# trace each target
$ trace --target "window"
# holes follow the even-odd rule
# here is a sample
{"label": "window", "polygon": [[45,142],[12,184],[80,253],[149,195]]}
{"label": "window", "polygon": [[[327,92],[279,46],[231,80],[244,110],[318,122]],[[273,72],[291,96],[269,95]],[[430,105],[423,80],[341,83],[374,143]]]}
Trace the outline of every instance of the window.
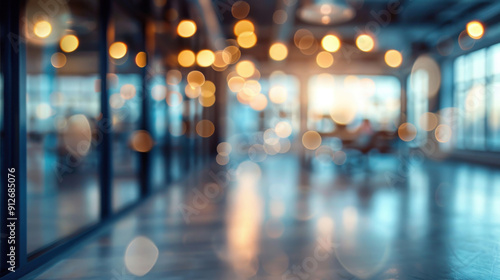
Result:
{"label": "window", "polygon": [[[88,24],[68,19],[66,14],[58,14],[51,17],[52,31],[45,39],[31,34],[26,40],[27,72],[26,82],[27,172],[27,247],[29,253],[39,250],[62,238],[75,234],[98,222],[100,200],[98,163],[99,159],[98,144],[100,140],[97,122],[100,116],[100,100],[98,74],[98,46],[89,42],[95,42],[98,36],[97,23],[97,1],[88,1],[84,11],[88,16]],[[56,10],[61,13],[75,8],[78,3],[69,2]],[[25,13],[42,13],[42,6],[28,6]],[[29,22],[26,30],[33,30],[33,22]]]}
{"label": "window", "polygon": [[[428,72],[422,69],[418,69],[413,75],[408,76],[408,97],[407,101],[408,107],[408,122],[409,122],[415,125],[420,125],[420,123],[427,123],[427,119],[423,120],[421,119],[422,117],[427,118],[427,114],[429,107],[429,98],[428,100],[429,92],[429,77]],[[425,130],[419,129],[419,134],[418,132],[415,139],[412,143],[415,145],[422,145],[426,143],[427,137],[425,133],[424,134]]]}
{"label": "window", "polygon": [[500,58],[500,45],[496,45],[486,49],[482,49],[459,57],[454,61],[454,105],[459,111],[457,122],[456,143],[457,148],[471,150],[500,150],[500,97],[498,91],[500,83],[500,67],[493,62]]}
{"label": "window", "polygon": [[401,92],[400,83],[397,78],[388,76],[335,76],[328,74],[321,74],[312,77],[309,81],[308,128],[320,132],[325,133],[332,132],[337,124],[346,124],[350,128],[354,128],[360,125],[363,120],[369,120],[373,129],[378,130],[394,131],[398,127],[400,114],[400,98]]}

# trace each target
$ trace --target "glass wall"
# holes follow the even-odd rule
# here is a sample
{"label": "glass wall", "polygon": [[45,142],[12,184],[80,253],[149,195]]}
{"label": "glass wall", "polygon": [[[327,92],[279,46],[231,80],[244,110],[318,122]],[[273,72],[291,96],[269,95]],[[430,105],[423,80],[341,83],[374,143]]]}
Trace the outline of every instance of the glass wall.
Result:
{"label": "glass wall", "polygon": [[110,26],[108,33],[109,47],[109,67],[108,82],[110,98],[109,99],[113,124],[112,137],[113,197],[113,209],[118,210],[138,200],[140,192],[139,185],[139,151],[151,150],[151,147],[140,147],[134,144],[141,142],[146,133],[140,130],[140,112],[142,100],[145,96],[142,91],[141,69],[135,62],[138,53],[143,51],[143,42],[141,24],[137,19],[128,17],[125,9],[130,8],[122,6],[121,2],[113,1]]}
{"label": "glass wall", "polygon": [[454,61],[454,105],[459,111],[457,122],[456,145],[458,149],[477,150],[500,150],[500,100],[498,92],[499,86],[500,68],[496,62],[500,57],[500,45],[494,45],[494,46],[476,51],[459,57]]}
{"label": "glass wall", "polygon": [[[66,236],[73,234],[98,221],[99,205],[99,196],[98,155],[96,147],[99,141],[96,123],[100,113],[98,78],[98,52],[97,27],[98,1],[82,1],[56,2],[59,6],[53,10],[46,9],[44,2],[30,1],[26,7],[25,13],[27,20],[27,77],[26,81],[27,101],[26,109],[27,119],[27,157],[28,252],[32,252]],[[86,15],[86,21],[76,20],[81,12]]]}

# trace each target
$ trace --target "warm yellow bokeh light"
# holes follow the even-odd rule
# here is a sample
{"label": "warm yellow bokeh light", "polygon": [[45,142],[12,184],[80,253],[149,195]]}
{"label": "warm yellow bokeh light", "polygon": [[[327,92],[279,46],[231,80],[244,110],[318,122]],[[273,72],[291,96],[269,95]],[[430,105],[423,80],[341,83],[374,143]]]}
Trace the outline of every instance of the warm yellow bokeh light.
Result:
{"label": "warm yellow bokeh light", "polygon": [[141,68],[144,68],[147,64],[147,56],[145,52],[138,52],[135,58],[136,65]]}
{"label": "warm yellow bokeh light", "polygon": [[220,69],[224,68],[225,69],[229,63],[226,61],[230,61],[231,59],[231,54],[223,50],[219,50],[214,53],[214,59],[213,66]]}
{"label": "warm yellow bokeh light", "polygon": [[189,50],[182,50],[178,55],[178,63],[183,67],[189,67],[193,65],[195,63],[196,57],[193,51]]}
{"label": "warm yellow bokeh light", "polygon": [[334,60],[333,56],[331,53],[324,51],[323,51],[319,53],[318,54],[316,57],[316,62],[319,67],[323,68],[327,68],[331,66],[333,64]]}
{"label": "warm yellow bokeh light", "polygon": [[216,90],[216,87],[214,83],[210,81],[206,80],[201,87],[201,96],[206,97],[206,98],[214,95]]}
{"label": "warm yellow bokeh light", "polygon": [[234,33],[236,36],[240,36],[242,34],[246,32],[249,32],[254,33],[255,31],[255,27],[253,23],[251,21],[247,20],[241,20],[237,22],[234,27]]}
{"label": "warm yellow bokeh light", "polygon": [[257,111],[261,111],[265,109],[266,108],[268,103],[267,99],[265,95],[261,93],[258,93],[257,95],[253,97],[249,104],[251,108]]}
{"label": "warm yellow bokeh light", "polygon": [[282,122],[278,122],[275,127],[275,132],[278,137],[282,138],[286,138],[290,136],[292,132],[292,127],[290,123],[285,121],[280,121]]}
{"label": "warm yellow bokeh light", "polygon": [[385,57],[385,61],[387,65],[393,68],[397,68],[398,67],[402,64],[403,60],[402,54],[399,51],[395,50],[390,50],[386,52]]}
{"label": "warm yellow bokeh light", "polygon": [[374,39],[370,36],[366,34],[361,34],[363,35],[358,36],[356,40],[356,44],[359,49],[364,52],[369,52],[373,50],[375,45]]}
{"label": "warm yellow bokeh light", "polygon": [[409,142],[415,139],[415,138],[417,134],[417,130],[415,126],[413,124],[409,123],[404,123],[400,125],[398,129],[398,134],[401,140],[406,141],[404,142]]}
{"label": "warm yellow bokeh light", "polygon": [[322,139],[319,133],[315,131],[308,131],[304,133],[302,137],[302,142],[305,148],[310,150],[314,150],[321,146],[321,142],[322,144]]}
{"label": "warm yellow bokeh light", "polygon": [[256,80],[247,80],[245,83],[244,87],[248,89],[249,89],[255,93],[257,93],[261,92],[262,88],[261,84]]}
{"label": "warm yellow bokeh light", "polygon": [[58,52],[56,53],[54,53],[51,57],[51,63],[53,67],[57,68],[61,68],[66,65],[67,60],[66,56],[62,53]]}
{"label": "warm yellow bokeh light", "polygon": [[215,56],[213,52],[211,50],[205,49],[200,51],[199,51],[196,57],[197,64],[201,67],[208,67],[213,64],[215,60]]}
{"label": "warm yellow bokeh light", "polygon": [[61,39],[60,44],[60,46],[61,50],[68,53],[71,52],[75,51],[79,45],[79,41],[77,37],[74,35],[66,35]]}
{"label": "warm yellow bokeh light", "polygon": [[286,45],[282,43],[275,43],[270,47],[269,52],[269,54],[272,59],[276,61],[281,61],[285,59],[288,55],[288,50]]}
{"label": "warm yellow bokeh light", "polygon": [[196,71],[191,71],[187,76],[187,81],[189,85],[193,88],[202,86],[205,82],[205,78],[204,74],[199,71],[198,71],[194,70]]}
{"label": "warm yellow bokeh light", "polygon": [[236,64],[236,72],[242,77],[247,78],[252,76],[255,72],[255,67],[254,63],[248,60],[244,60]]}
{"label": "warm yellow bokeh light", "polygon": [[132,149],[138,152],[142,152],[143,153],[148,152],[153,148],[154,144],[154,142],[151,136],[147,131],[143,130],[139,130],[139,131],[134,132],[131,136],[130,142]]}
{"label": "warm yellow bokeh light", "polygon": [[228,86],[231,91],[236,93],[243,89],[243,88],[245,84],[245,79],[241,78],[243,77],[236,76],[235,77],[231,77],[228,82]]}
{"label": "warm yellow bokeh light", "polygon": [[341,42],[339,38],[337,36],[333,35],[327,35],[322,39],[321,44],[323,48],[323,49],[329,52],[335,52],[339,50],[341,46]]}
{"label": "warm yellow bokeh light", "polygon": [[436,140],[442,143],[446,143],[450,141],[452,138],[452,130],[450,126],[445,124],[441,124],[436,128],[435,133]]}
{"label": "warm yellow bokeh light", "polygon": [[466,27],[467,32],[470,37],[477,40],[482,38],[484,34],[484,28],[482,23],[478,21],[472,21],[468,23]]}
{"label": "warm yellow bokeh light", "polygon": [[204,107],[210,107],[214,104],[216,99],[214,95],[206,97],[201,95],[198,100],[200,104]]}
{"label": "warm yellow bokeh light", "polygon": [[240,58],[241,57],[241,53],[238,47],[236,46],[229,46],[224,49],[224,53],[228,54],[228,56],[223,56],[224,60],[225,63],[229,64],[233,64],[237,62]]}
{"label": "warm yellow bokeh light", "polygon": [[52,27],[50,23],[47,21],[41,20],[43,21],[39,21],[34,24],[34,33],[37,37],[42,38],[46,38],[50,35],[52,31]]}
{"label": "warm yellow bokeh light", "polygon": [[272,87],[271,88],[269,92],[269,98],[273,103],[277,104],[281,104],[287,101],[287,92],[286,88],[280,85],[277,85]]}
{"label": "warm yellow bokeh light", "polygon": [[249,48],[254,47],[257,42],[257,37],[255,33],[253,32],[245,32],[243,33],[237,37],[237,42],[240,47],[245,48]]}
{"label": "warm yellow bokeh light", "polygon": [[196,131],[198,135],[204,138],[206,138],[212,136],[215,130],[215,127],[213,123],[209,120],[202,120],[198,122],[196,126]]}
{"label": "warm yellow bokeh light", "polygon": [[177,32],[179,36],[186,38],[193,36],[196,33],[197,27],[195,22],[191,20],[183,20],[181,21],[180,21],[177,28]]}
{"label": "warm yellow bokeh light", "polygon": [[193,99],[199,97],[201,94],[201,87],[193,87],[189,84],[185,86],[185,95],[189,98]]}
{"label": "warm yellow bokeh light", "polygon": [[114,42],[109,48],[109,53],[112,58],[117,59],[123,58],[126,55],[127,51],[127,46],[125,43],[121,42]]}

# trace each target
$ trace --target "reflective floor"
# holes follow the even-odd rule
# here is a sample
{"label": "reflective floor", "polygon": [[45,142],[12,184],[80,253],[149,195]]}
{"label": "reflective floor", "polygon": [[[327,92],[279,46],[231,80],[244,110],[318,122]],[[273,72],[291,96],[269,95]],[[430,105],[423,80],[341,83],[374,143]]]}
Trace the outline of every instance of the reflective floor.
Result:
{"label": "reflective floor", "polygon": [[468,163],[423,161],[397,156],[377,156],[341,167],[316,161],[306,165],[293,155],[284,155],[269,159],[259,165],[250,162],[228,165],[223,169],[214,165],[157,195],[96,239],[92,240],[44,271],[35,271],[25,279],[134,279],[142,275],[144,279],[395,279],[497,279],[500,273],[500,173],[497,169]]}

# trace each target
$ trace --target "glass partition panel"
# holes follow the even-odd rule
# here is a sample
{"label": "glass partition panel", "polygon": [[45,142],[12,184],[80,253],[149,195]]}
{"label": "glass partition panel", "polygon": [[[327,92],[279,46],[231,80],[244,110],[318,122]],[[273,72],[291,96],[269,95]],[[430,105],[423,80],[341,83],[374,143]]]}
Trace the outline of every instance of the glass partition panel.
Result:
{"label": "glass partition panel", "polygon": [[[98,87],[98,47],[97,33],[98,1],[85,1],[53,2],[60,6],[48,13],[43,1],[29,1],[25,13],[27,20],[27,77],[26,81],[27,101],[27,202],[28,252],[32,252],[66,236],[73,234],[98,221],[99,203],[98,153],[96,147],[99,140],[99,132],[96,125],[100,110]],[[86,21],[79,19],[83,13]]]}

